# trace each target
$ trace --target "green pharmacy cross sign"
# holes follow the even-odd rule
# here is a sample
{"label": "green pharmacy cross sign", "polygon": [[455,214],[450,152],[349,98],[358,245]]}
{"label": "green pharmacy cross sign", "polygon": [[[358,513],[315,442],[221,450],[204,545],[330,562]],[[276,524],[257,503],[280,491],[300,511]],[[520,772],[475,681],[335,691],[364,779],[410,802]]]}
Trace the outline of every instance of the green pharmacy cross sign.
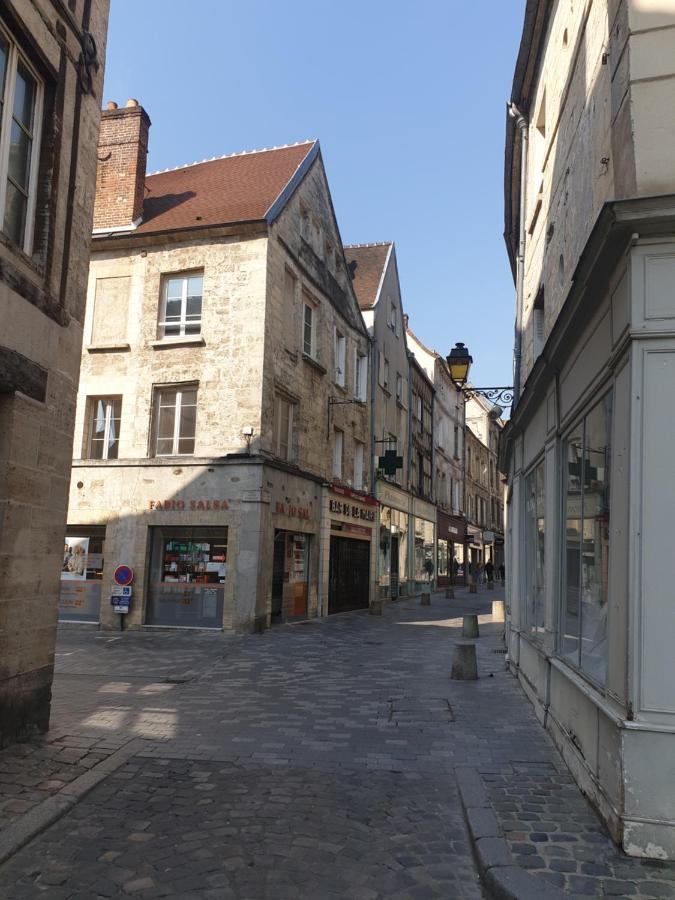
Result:
{"label": "green pharmacy cross sign", "polygon": [[403,468],[403,457],[397,455],[396,450],[391,449],[386,451],[383,455],[379,457],[378,466],[386,475],[391,476],[395,475],[397,470]]}

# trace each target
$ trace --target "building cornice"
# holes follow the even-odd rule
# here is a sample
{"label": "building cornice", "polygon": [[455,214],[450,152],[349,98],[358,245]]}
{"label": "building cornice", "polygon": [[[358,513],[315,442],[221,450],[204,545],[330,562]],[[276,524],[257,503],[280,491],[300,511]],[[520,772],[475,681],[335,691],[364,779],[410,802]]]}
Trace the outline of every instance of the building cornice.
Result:
{"label": "building cornice", "polygon": [[499,459],[500,469],[507,472],[514,436],[527,421],[564,364],[575,341],[591,320],[606,297],[608,282],[619,260],[633,242],[639,239],[675,234],[675,194],[610,201],[603,206],[572,276],[572,286],[552,328],[542,351],[529,374],[519,401],[501,435]]}

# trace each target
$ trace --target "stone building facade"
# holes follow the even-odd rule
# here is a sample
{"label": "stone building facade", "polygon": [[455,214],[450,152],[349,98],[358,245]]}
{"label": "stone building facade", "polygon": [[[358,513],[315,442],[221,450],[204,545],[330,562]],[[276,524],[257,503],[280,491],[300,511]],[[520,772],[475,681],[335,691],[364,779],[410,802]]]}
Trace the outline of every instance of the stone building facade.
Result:
{"label": "stone building facade", "polygon": [[371,338],[371,490],[379,502],[379,520],[377,582],[379,597],[384,600],[394,600],[414,592],[414,528],[413,497],[409,489],[409,472],[411,416],[409,358],[406,342],[405,321],[394,243],[388,242],[372,244],[351,245],[344,248],[362,314]]}
{"label": "stone building facade", "polygon": [[[492,562],[498,572],[504,561],[504,489],[498,456],[500,436],[504,423],[498,415],[501,409],[477,394],[467,396],[465,415],[466,430],[471,434],[467,441],[467,449],[471,442],[472,463],[469,467],[467,450],[467,508],[471,507],[472,536],[475,549],[480,551],[480,561],[484,564]],[[477,498],[471,502],[468,497]]]}
{"label": "stone building facade", "polygon": [[0,305],[6,326],[0,338],[0,746],[34,729],[48,728],[55,643],[59,574],[63,560],[63,528],[65,523],[94,192],[97,141],[108,11],[108,0],[78,0],[67,5],[41,0],[12,0],[0,9],[1,116],[0,129]]}
{"label": "stone building facade", "polygon": [[675,677],[670,524],[675,490],[669,477],[675,426],[670,410],[675,354],[675,9],[659,0],[618,0],[573,4],[528,0],[507,125],[505,180],[505,233],[517,291],[515,406],[503,440],[502,463],[508,474],[508,660],[584,792],[603,815],[612,834],[629,855],[675,859]]}
{"label": "stone building facade", "polygon": [[110,602],[115,568],[124,563],[135,572],[125,626],[180,625],[246,630],[265,628],[272,622],[323,614],[352,606],[368,606],[374,583],[376,502],[370,495],[368,338],[347,270],[318,143],[239,154],[147,176],[143,172],[149,117],[133,100],[122,109],[111,106],[103,114],[102,138],[108,150],[100,156],[95,232],[90,273],[67,537],[90,555],[84,578],[63,580],[61,616],[118,626],[118,612]]}
{"label": "stone building facade", "polygon": [[426,347],[408,327],[407,334],[409,349],[434,386],[435,392],[433,411],[434,483],[434,496],[436,508],[436,577],[439,588],[466,581],[466,555],[467,533],[464,505],[464,445],[464,398],[451,381],[447,364],[440,354]]}

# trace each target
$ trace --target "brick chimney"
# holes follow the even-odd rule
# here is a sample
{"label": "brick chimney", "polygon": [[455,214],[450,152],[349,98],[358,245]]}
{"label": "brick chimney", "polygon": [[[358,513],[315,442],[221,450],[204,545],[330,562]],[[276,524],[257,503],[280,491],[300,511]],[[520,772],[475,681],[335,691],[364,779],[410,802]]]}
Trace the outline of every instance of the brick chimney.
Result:
{"label": "brick chimney", "polygon": [[97,176],[93,227],[95,232],[131,229],[137,226],[142,218],[149,128],[151,123],[146,112],[135,99],[129,99],[124,108],[118,108],[116,103],[110,101],[102,112],[98,149]]}

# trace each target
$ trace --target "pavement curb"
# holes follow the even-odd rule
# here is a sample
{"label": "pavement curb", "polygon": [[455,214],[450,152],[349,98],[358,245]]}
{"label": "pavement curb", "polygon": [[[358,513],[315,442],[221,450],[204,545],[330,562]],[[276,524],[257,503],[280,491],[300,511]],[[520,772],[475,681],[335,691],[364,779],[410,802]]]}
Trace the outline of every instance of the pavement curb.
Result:
{"label": "pavement curb", "polygon": [[516,865],[507,843],[502,834],[483,781],[478,770],[468,766],[456,766],[454,772],[472,847],[482,880],[491,896],[497,900],[562,900],[570,895]]}
{"label": "pavement curb", "polygon": [[146,741],[139,739],[132,739],[101,762],[65,786],[57,793],[47,798],[10,824],[0,832],[0,867],[20,849],[71,809],[90,791],[131,758],[142,751]]}

